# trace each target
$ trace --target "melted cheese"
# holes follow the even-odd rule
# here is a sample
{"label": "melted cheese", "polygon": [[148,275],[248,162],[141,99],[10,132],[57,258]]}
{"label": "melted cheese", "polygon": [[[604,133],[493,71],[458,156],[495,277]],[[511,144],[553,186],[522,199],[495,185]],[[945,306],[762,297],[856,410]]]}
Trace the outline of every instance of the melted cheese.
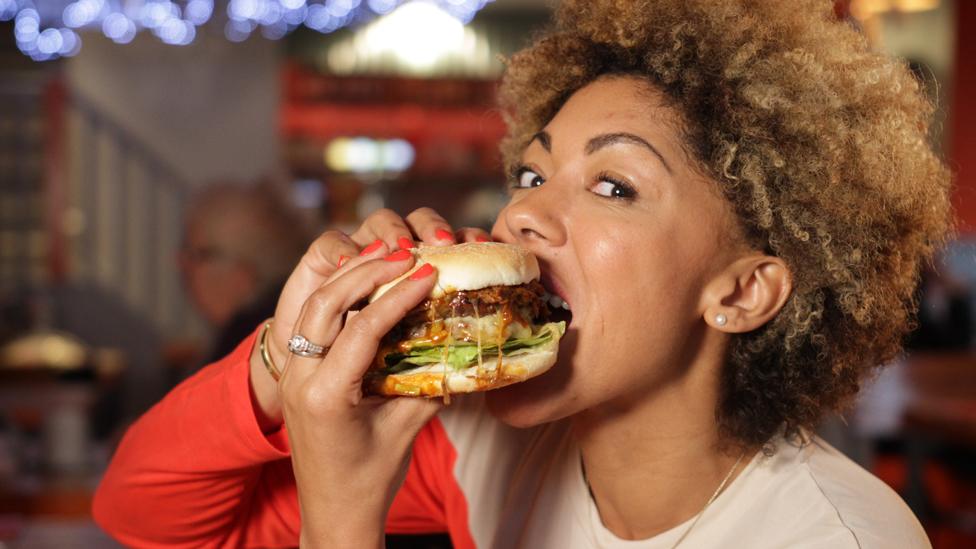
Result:
{"label": "melted cheese", "polygon": [[428,325],[426,332],[419,337],[402,341],[398,345],[398,350],[405,353],[417,346],[436,346],[448,341],[461,341],[481,345],[480,341],[497,339],[500,325],[504,342],[512,338],[530,337],[532,334],[531,327],[518,322],[504,322],[502,316],[497,314],[486,317],[462,317],[450,319],[446,322],[438,320]]}
{"label": "melted cheese", "polygon": [[494,379],[497,379],[503,372],[503,350],[502,346],[506,339],[505,334],[505,328],[511,321],[509,312],[507,323],[505,312],[507,312],[509,308],[505,307],[496,312],[496,316],[498,317],[497,328],[496,343],[498,347],[498,354],[497,365],[494,374]]}
{"label": "melted cheese", "polygon": [[473,308],[475,315],[475,326],[477,326],[476,332],[477,354],[478,365],[477,368],[477,379],[481,379],[484,374],[482,348],[482,339],[481,320],[478,311],[478,305],[476,300]]}

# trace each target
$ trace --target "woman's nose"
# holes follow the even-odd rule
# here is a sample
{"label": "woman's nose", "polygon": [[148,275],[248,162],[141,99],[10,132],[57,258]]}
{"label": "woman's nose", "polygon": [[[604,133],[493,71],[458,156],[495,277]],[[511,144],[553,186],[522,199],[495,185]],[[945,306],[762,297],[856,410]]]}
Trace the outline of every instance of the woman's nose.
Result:
{"label": "woman's nose", "polygon": [[561,246],[566,240],[566,228],[562,219],[566,209],[565,198],[544,186],[524,191],[523,195],[512,200],[501,212],[499,220],[516,243],[530,249],[539,246]]}

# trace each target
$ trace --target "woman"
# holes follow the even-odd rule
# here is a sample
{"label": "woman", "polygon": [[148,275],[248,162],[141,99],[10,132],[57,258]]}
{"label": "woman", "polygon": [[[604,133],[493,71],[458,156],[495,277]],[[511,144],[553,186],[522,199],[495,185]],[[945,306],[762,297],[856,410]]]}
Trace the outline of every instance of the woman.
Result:
{"label": "woman", "polygon": [[[460,399],[449,407],[419,399],[365,400],[358,388],[381,336],[428,293],[437,274],[424,268],[343,324],[348,307],[413,265],[397,248],[489,238],[475,229],[452,230],[435,212],[422,209],[404,218],[378,211],[352,236],[329,231],[312,245],[283,290],[269,336],[270,364],[285,366],[276,384],[261,358],[256,333],[229,356],[185,383],[135,425],[122,443],[95,499],[95,518],[119,539],[131,545],[365,547],[382,545],[384,532],[448,531],[456,547],[623,547],[638,539],[640,547],[925,547],[929,543],[914,517],[891,490],[809,433],[821,417],[851,401],[864,374],[896,354],[913,308],[911,298],[919,268],[945,236],[949,173],[925,143],[930,108],[904,65],[868,51],[861,36],[833,17],[829,1],[765,2],[742,0],[580,1],[564,1],[553,30],[511,60],[501,92],[511,129],[503,148],[511,172],[512,197],[489,237],[526,247],[540,259],[544,285],[568,303],[574,313],[556,366],[544,376],[504,389]],[[331,348],[322,359],[288,355],[285,343],[294,333]]]}

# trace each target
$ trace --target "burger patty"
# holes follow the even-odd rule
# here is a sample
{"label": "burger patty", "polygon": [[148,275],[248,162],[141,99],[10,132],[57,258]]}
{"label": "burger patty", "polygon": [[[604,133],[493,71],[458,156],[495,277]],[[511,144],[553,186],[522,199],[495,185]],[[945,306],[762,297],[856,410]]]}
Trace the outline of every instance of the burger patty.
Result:
{"label": "burger patty", "polygon": [[480,317],[492,315],[505,308],[522,318],[513,319],[526,323],[537,323],[544,322],[548,315],[548,309],[543,299],[544,289],[538,281],[515,286],[494,286],[478,290],[468,290],[452,292],[438,298],[432,298],[422,303],[409,312],[386,336],[386,341],[398,341],[406,335],[416,332],[416,328],[426,325],[433,319],[439,319],[459,317]]}
{"label": "burger patty", "polygon": [[[537,280],[529,283],[515,286],[494,286],[478,290],[453,292],[437,299],[432,299],[417,308],[422,309],[425,319],[430,317],[441,318],[464,316],[487,316],[495,313],[506,304],[513,309],[525,310],[531,314],[530,322],[543,315],[546,309],[543,299],[544,289]],[[433,308],[433,315],[429,312]]]}

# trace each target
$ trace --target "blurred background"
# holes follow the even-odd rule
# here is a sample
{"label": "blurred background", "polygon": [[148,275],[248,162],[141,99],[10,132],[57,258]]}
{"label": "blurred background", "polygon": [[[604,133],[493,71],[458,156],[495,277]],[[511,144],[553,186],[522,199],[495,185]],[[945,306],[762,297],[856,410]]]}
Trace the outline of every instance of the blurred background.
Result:
{"label": "blurred background", "polygon": [[[503,57],[521,48],[548,19],[552,2],[536,0],[0,0],[0,547],[116,547],[89,519],[90,496],[124,427],[179,381],[227,352],[271,313],[281,283],[314,234],[325,228],[353,229],[367,213],[381,206],[404,212],[431,205],[456,225],[488,226],[505,199],[497,144],[505,129],[493,102]],[[899,491],[925,523],[936,548],[976,547],[976,349],[976,105],[976,35],[976,2],[969,0],[840,0],[835,12],[863,30],[875,48],[901,56],[911,65],[938,106],[931,139],[958,172],[955,200],[961,231],[918,288],[923,310],[905,356],[870,383],[854,411],[823,426],[823,435]]]}

